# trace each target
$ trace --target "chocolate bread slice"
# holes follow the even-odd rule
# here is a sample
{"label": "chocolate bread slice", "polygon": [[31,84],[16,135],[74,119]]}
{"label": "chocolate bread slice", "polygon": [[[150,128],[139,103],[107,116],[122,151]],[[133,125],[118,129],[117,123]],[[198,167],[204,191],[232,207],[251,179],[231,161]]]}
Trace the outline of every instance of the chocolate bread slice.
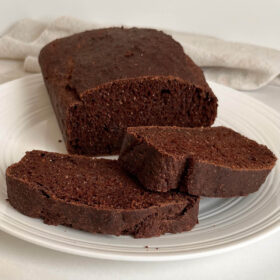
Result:
{"label": "chocolate bread slice", "polygon": [[157,30],[132,28],[108,28],[88,31],[54,41],[45,46],[40,52],[39,59],[45,83],[69,152],[88,155],[118,154],[127,126],[168,125],[174,125],[184,127],[210,126],[214,122],[217,111],[217,99],[205,80],[203,73],[184,52],[180,44],[173,40],[171,36]]}
{"label": "chocolate bread slice", "polygon": [[124,141],[119,159],[120,164],[128,171],[137,177],[140,182],[148,189],[161,192],[165,192],[175,188],[193,195],[198,195],[210,197],[224,197],[243,196],[258,190],[275,164],[276,158],[272,152],[265,146],[255,142],[226,127],[198,128],[156,127],[133,127],[128,129]]}
{"label": "chocolate bread slice", "polygon": [[94,233],[100,233],[118,235],[132,235],[137,238],[157,236],[168,232],[173,233],[191,230],[197,222],[199,203],[199,197],[178,193],[174,191],[169,193],[155,193],[144,189],[123,171],[116,160],[96,159],[81,156],[69,155],[39,151],[26,152],[25,157],[18,163],[14,164],[7,169],[6,174],[8,198],[11,205],[20,212],[31,217],[43,219],[45,223],[53,225],[59,224]]}

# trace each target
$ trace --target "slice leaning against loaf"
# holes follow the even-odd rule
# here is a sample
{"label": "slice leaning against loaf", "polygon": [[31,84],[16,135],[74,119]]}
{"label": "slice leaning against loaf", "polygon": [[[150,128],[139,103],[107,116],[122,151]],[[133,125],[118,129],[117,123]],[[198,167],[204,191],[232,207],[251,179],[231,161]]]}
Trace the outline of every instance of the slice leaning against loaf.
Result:
{"label": "slice leaning against loaf", "polygon": [[148,189],[155,191],[164,192],[175,189],[194,195],[198,195],[210,197],[224,197],[243,196],[258,190],[275,164],[276,158],[272,152],[265,146],[255,142],[226,127],[198,128],[156,127],[132,127],[128,129],[124,140],[119,159],[120,164],[129,172],[137,177],[140,182]]}
{"label": "slice leaning against loaf", "polygon": [[137,238],[157,236],[166,233],[174,233],[191,230],[197,222],[199,203],[199,197],[174,192],[166,193],[154,193],[143,188],[123,171],[116,160],[92,159],[88,157],[69,155],[39,151],[27,152],[20,162],[12,165],[7,169],[6,174],[8,199],[11,205],[20,212],[31,217],[43,219],[45,223],[53,225],[59,224],[94,233],[100,233],[118,235],[132,235]]}

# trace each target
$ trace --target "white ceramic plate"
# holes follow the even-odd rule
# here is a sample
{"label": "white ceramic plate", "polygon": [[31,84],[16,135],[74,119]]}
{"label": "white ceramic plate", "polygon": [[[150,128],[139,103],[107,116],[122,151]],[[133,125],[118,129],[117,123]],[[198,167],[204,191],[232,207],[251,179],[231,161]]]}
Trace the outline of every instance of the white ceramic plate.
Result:
{"label": "white ceramic plate", "polygon": [[[19,160],[27,150],[38,149],[61,152],[66,152],[64,143],[59,141],[62,137],[45,89],[41,76],[38,74],[11,82],[0,86],[0,228],[5,231],[17,237],[42,246],[65,252],[96,258],[133,261],[137,260],[152,261],[185,259],[205,256],[235,248],[257,240],[278,229],[280,224],[280,173],[279,162],[273,170],[259,191],[246,197],[227,199],[209,199],[203,198],[200,205],[199,219],[200,223],[190,232],[178,234],[167,234],[161,237],[146,239],[134,239],[128,236],[117,237],[99,234],[92,234],[61,226],[50,226],[45,224],[40,220],[27,217],[19,213],[10,206],[6,199],[5,171],[8,165]],[[215,125],[224,125],[230,127],[255,140],[266,145],[280,158],[280,115],[265,105],[239,92],[214,83],[210,83],[219,100],[219,106],[218,117]]]}

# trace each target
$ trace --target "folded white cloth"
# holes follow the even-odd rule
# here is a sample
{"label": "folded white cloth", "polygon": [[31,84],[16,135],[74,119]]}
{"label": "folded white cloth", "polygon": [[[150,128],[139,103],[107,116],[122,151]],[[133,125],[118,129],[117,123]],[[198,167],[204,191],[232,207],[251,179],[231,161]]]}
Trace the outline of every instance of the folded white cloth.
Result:
{"label": "folded white cloth", "polygon": [[[166,31],[181,43],[185,51],[198,65],[202,67],[207,79],[238,89],[245,90],[253,90],[261,87],[271,82],[280,86],[280,51],[263,47],[240,43],[229,42],[212,37],[187,33],[176,33]],[[45,23],[28,19],[21,20],[12,26],[4,35],[0,37],[0,58],[18,60],[24,60],[24,70],[28,72],[40,72],[40,68],[38,64],[38,55],[42,47],[52,40],[86,30],[101,27],[95,24],[86,22],[70,17],[60,17],[52,22]]]}

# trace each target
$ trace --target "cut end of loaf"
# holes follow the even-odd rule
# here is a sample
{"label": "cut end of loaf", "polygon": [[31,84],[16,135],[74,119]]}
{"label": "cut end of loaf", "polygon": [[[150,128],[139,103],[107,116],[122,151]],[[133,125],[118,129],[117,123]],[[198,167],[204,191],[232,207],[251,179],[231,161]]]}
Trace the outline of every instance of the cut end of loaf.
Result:
{"label": "cut end of loaf", "polygon": [[68,145],[71,152],[75,152],[81,154],[95,155],[106,154],[115,154],[119,153],[126,128],[130,126],[148,126],[152,125],[163,126],[173,125],[185,127],[210,126],[214,122],[217,112],[217,99],[209,88],[203,88],[193,85],[174,77],[144,77],[142,78],[121,80],[106,84],[84,94],[84,100],[78,105],[73,106],[70,111],[70,118],[71,126],[76,128],[68,132]]}

